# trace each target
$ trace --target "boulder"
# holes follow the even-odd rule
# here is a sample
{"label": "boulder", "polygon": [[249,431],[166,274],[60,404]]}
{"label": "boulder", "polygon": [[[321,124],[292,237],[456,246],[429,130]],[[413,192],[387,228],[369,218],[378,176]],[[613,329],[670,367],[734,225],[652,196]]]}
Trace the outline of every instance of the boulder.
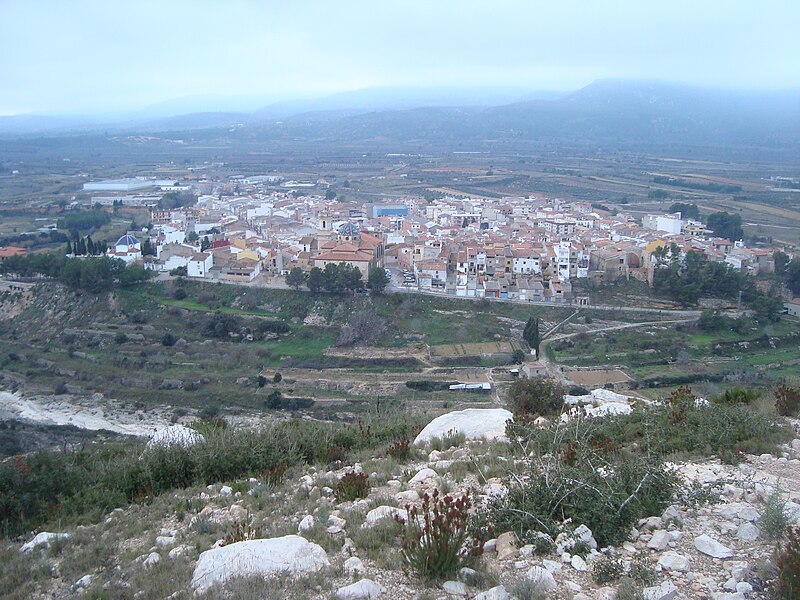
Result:
{"label": "boulder", "polygon": [[688,572],[690,568],[691,562],[690,557],[685,556],[673,551],[669,551],[662,554],[659,558],[658,563],[661,568],[668,571]]}
{"label": "boulder", "polygon": [[505,425],[513,416],[510,411],[503,409],[467,409],[459,411],[455,411],[439,416],[429,423],[418,435],[414,440],[414,444],[425,444],[435,437],[443,437],[454,431],[462,434],[468,439],[482,439],[489,440],[505,438]]}
{"label": "boulder", "polygon": [[557,584],[551,572],[544,568],[539,566],[534,566],[526,572],[526,577],[531,580],[539,592],[549,592],[555,590],[557,586]]}
{"label": "boulder", "polygon": [[450,580],[452,581],[446,581],[442,586],[443,590],[449,595],[463,597],[467,596],[467,587],[463,582]]}
{"label": "boulder", "polygon": [[642,591],[642,597],[646,600],[671,600],[677,596],[678,591],[675,585],[670,581],[664,581],[660,585],[646,588]]}
{"label": "boulder", "polygon": [[222,583],[234,577],[245,576],[263,576],[282,573],[294,575],[302,573],[315,572],[329,566],[327,555],[323,548],[296,535],[289,535],[277,538],[244,541],[212,549],[202,553],[199,558],[192,577],[192,587],[200,595],[217,583]]}
{"label": "boulder", "polygon": [[368,600],[380,597],[383,592],[383,588],[372,580],[368,579],[362,579],[362,580],[341,588],[337,591],[336,596],[337,600]]}
{"label": "boulder", "polygon": [[361,559],[355,556],[352,556],[345,560],[343,566],[344,570],[348,575],[352,575],[360,573],[364,571],[365,567]]}
{"label": "boulder", "polygon": [[41,532],[34,537],[34,539],[20,547],[20,552],[27,553],[36,548],[42,546],[49,549],[51,542],[61,539],[67,539],[71,536],[66,533],[57,533]]}
{"label": "boulder", "polygon": [[151,437],[146,446],[147,450],[150,450],[159,447],[165,448],[177,445],[184,448],[188,448],[196,444],[205,442],[204,436],[193,429],[177,424],[156,431]]}
{"label": "boulder", "polygon": [[383,505],[371,510],[367,513],[364,524],[361,526],[365,528],[374,526],[384,519],[393,519],[397,517],[405,521],[408,519],[407,511],[396,507]]}
{"label": "boulder", "polygon": [[430,479],[434,479],[439,476],[433,469],[427,468],[423,468],[414,475],[409,481],[409,485],[413,485],[422,483]]}
{"label": "boulder", "polygon": [[658,530],[653,533],[651,538],[649,542],[647,543],[647,547],[654,550],[662,551],[666,549],[671,539],[669,532],[662,530]]}
{"label": "boulder", "polygon": [[736,533],[736,537],[741,540],[751,542],[757,540],[760,536],[760,531],[757,526],[750,522],[746,522],[739,527]]}
{"label": "boulder", "polygon": [[726,547],[706,534],[702,534],[694,539],[694,546],[699,552],[717,559],[721,559],[730,558],[733,554],[732,550]]}
{"label": "boulder", "polygon": [[511,596],[507,591],[504,586],[500,585],[480,593],[475,596],[474,600],[511,600]]}
{"label": "boulder", "polygon": [[514,532],[506,532],[497,537],[496,543],[497,560],[505,560],[516,556],[517,552],[516,536]]}

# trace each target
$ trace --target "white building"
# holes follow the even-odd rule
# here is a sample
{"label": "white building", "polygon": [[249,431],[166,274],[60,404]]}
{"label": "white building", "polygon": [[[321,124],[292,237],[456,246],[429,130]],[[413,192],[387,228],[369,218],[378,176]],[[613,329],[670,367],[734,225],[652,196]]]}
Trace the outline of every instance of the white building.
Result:
{"label": "white building", "polygon": [[213,254],[206,252],[193,254],[187,265],[187,275],[190,277],[196,277],[203,278],[207,276],[209,271],[213,265]]}
{"label": "white building", "polygon": [[664,215],[646,215],[643,219],[643,228],[646,229],[665,232],[678,236],[681,232],[682,222],[680,213]]}

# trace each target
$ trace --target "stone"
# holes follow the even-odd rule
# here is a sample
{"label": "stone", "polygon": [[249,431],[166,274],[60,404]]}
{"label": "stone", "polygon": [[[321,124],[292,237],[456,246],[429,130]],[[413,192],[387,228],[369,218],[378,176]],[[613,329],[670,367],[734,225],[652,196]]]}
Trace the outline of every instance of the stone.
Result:
{"label": "stone", "polygon": [[52,542],[62,539],[68,539],[71,534],[63,533],[59,533],[41,532],[34,537],[34,539],[20,547],[20,552],[27,553],[36,548],[42,546],[46,548],[49,548]]}
{"label": "stone", "polygon": [[496,552],[497,546],[496,548],[497,541],[496,537],[486,541],[484,545],[484,553],[495,552]]}
{"label": "stone", "polygon": [[318,571],[330,565],[325,550],[319,546],[295,535],[288,535],[283,537],[239,542],[206,551],[201,554],[194,571],[191,584],[197,594],[201,594],[217,583],[223,583],[229,579],[242,576],[262,576],[283,573],[294,575]]}
{"label": "stone", "polygon": [[442,586],[443,590],[449,595],[454,596],[464,597],[468,594],[466,585],[462,582],[458,581],[454,581],[446,581]]}
{"label": "stone", "polygon": [[671,539],[669,532],[662,530],[656,530],[653,534],[650,540],[647,544],[648,548],[653,550],[662,551],[666,549]]}
{"label": "stone", "polygon": [[159,563],[161,559],[159,554],[155,552],[151,552],[143,561],[142,563],[145,568],[148,569],[153,567]]}
{"label": "stone", "polygon": [[163,548],[175,544],[175,536],[157,536],[155,542],[156,546]]}
{"label": "stone", "polygon": [[503,585],[499,585],[476,595],[473,600],[512,600],[510,595]]}
{"label": "stone", "polygon": [[229,486],[225,485],[221,487],[220,492],[219,492],[221,496],[231,496],[233,493],[233,489]]}
{"label": "stone", "polygon": [[361,527],[368,528],[374,526],[384,519],[393,519],[397,517],[405,521],[408,519],[407,511],[396,507],[383,505],[371,510],[367,513],[364,524]]}
{"label": "stone", "polygon": [[158,447],[164,448],[175,446],[179,446],[187,449],[197,444],[206,442],[204,436],[193,429],[177,424],[165,428],[157,430],[151,437],[146,446],[146,450],[151,450]]}
{"label": "stone", "polygon": [[498,536],[496,543],[497,559],[500,560],[506,560],[516,556],[517,552],[516,536],[514,532],[506,532]]}
{"label": "stone", "polygon": [[596,550],[598,546],[596,541],[593,536],[593,532],[586,525],[582,524],[577,527],[573,533],[573,537],[578,541],[586,543],[592,550]]}
{"label": "stone", "polygon": [[571,566],[577,571],[581,572],[585,572],[589,570],[586,561],[579,555],[572,555],[570,562]]}
{"label": "stone", "polygon": [[677,596],[678,591],[675,585],[670,581],[664,581],[659,585],[645,588],[642,592],[643,600],[672,600]]}
{"label": "stone", "polygon": [[545,569],[552,573],[562,570],[563,563],[558,562],[547,559],[544,559],[542,562]]}
{"label": "stone", "polygon": [[751,542],[757,540],[760,536],[760,531],[758,527],[752,523],[748,522],[743,524],[737,529],[736,536],[739,540]]}
{"label": "stone", "polygon": [[543,567],[538,566],[534,566],[526,572],[526,577],[531,580],[539,591],[549,592],[555,590],[557,586],[557,584],[551,572]]}
{"label": "stone", "polygon": [[433,469],[429,468],[423,468],[416,473],[409,481],[409,485],[413,485],[422,483],[430,479],[434,479],[438,477],[438,474]]}
{"label": "stone", "polygon": [[694,547],[700,552],[714,558],[721,559],[729,558],[734,555],[731,550],[709,536],[704,534],[694,538]]}
{"label": "stone", "polygon": [[232,520],[237,521],[245,521],[248,519],[249,513],[246,508],[238,504],[232,504],[228,510],[228,512]]}
{"label": "stone", "polygon": [[420,497],[418,492],[415,490],[409,490],[405,491],[399,492],[395,495],[395,499],[402,504],[405,504],[417,501]]}
{"label": "stone", "polygon": [[747,582],[740,582],[736,584],[735,591],[744,594],[748,594],[752,592],[753,588],[751,584]]}
{"label": "stone", "polygon": [[344,528],[346,524],[346,520],[338,516],[332,514],[328,516],[327,523],[328,526],[335,527]]}
{"label": "stone", "polygon": [[690,569],[691,561],[690,557],[685,556],[673,551],[667,551],[660,556],[658,562],[659,566],[663,569],[669,571],[687,572]]}
{"label": "stone", "polygon": [[169,551],[168,556],[169,560],[174,560],[189,553],[191,549],[188,545],[182,545],[174,548]]}
{"label": "stone", "polygon": [[468,439],[483,439],[488,440],[505,439],[505,423],[513,418],[512,412],[504,409],[466,409],[459,411],[455,411],[439,416],[429,423],[415,438],[414,444],[423,444],[429,442],[435,437],[444,437],[450,432],[455,431],[462,434]]}
{"label": "stone", "polygon": [[366,569],[361,559],[355,556],[353,556],[344,561],[343,567],[345,571],[348,575],[351,575],[363,572]]}
{"label": "stone", "polygon": [[337,591],[336,596],[337,600],[368,600],[380,597],[384,590],[382,587],[372,580],[368,579],[362,579],[362,580],[341,588]]}
{"label": "stone", "polygon": [[87,574],[79,579],[74,585],[73,587],[77,589],[78,588],[86,588],[90,586],[93,579],[93,577],[91,574]]}
{"label": "stone", "polygon": [[313,515],[305,515],[298,525],[298,532],[304,532],[312,529],[315,525],[315,519]]}

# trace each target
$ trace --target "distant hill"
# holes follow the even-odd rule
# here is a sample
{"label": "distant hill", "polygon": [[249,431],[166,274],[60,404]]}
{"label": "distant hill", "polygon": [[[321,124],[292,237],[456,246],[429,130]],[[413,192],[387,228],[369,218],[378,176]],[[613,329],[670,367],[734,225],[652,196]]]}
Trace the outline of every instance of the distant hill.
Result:
{"label": "distant hill", "polygon": [[687,152],[695,148],[713,148],[730,153],[762,148],[792,153],[800,151],[800,90],[772,92],[721,91],[659,82],[614,80],[600,80],[570,94],[533,94],[533,99],[497,105],[491,104],[510,96],[525,97],[519,90],[498,91],[454,90],[449,95],[435,90],[381,88],[344,93],[316,100],[280,102],[252,112],[204,112],[153,119],[140,118],[106,124],[33,117],[0,117],[0,132],[13,135],[49,131],[88,129],[130,133],[192,130],[205,139],[213,139],[215,129],[220,129],[220,136],[229,139],[227,127],[241,124],[251,142],[277,140],[338,144],[402,143],[417,145],[487,145],[495,148],[534,143],[667,152]]}

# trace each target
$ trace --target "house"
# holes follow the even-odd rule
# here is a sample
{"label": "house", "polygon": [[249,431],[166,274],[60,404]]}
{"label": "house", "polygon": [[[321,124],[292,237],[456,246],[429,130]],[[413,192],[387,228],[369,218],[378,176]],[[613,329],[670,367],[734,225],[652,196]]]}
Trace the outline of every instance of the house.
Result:
{"label": "house", "polygon": [[784,303],[784,309],[787,315],[795,317],[800,317],[800,298],[793,298],[793,299]]}
{"label": "house", "polygon": [[114,246],[107,251],[107,255],[113,258],[117,258],[122,260],[126,263],[130,263],[142,258],[140,242],[131,233],[127,233],[118,239]]}
{"label": "house", "polygon": [[187,275],[190,277],[198,277],[202,278],[207,277],[209,272],[213,265],[213,255],[208,252],[200,252],[193,255],[188,262],[187,267]]}

